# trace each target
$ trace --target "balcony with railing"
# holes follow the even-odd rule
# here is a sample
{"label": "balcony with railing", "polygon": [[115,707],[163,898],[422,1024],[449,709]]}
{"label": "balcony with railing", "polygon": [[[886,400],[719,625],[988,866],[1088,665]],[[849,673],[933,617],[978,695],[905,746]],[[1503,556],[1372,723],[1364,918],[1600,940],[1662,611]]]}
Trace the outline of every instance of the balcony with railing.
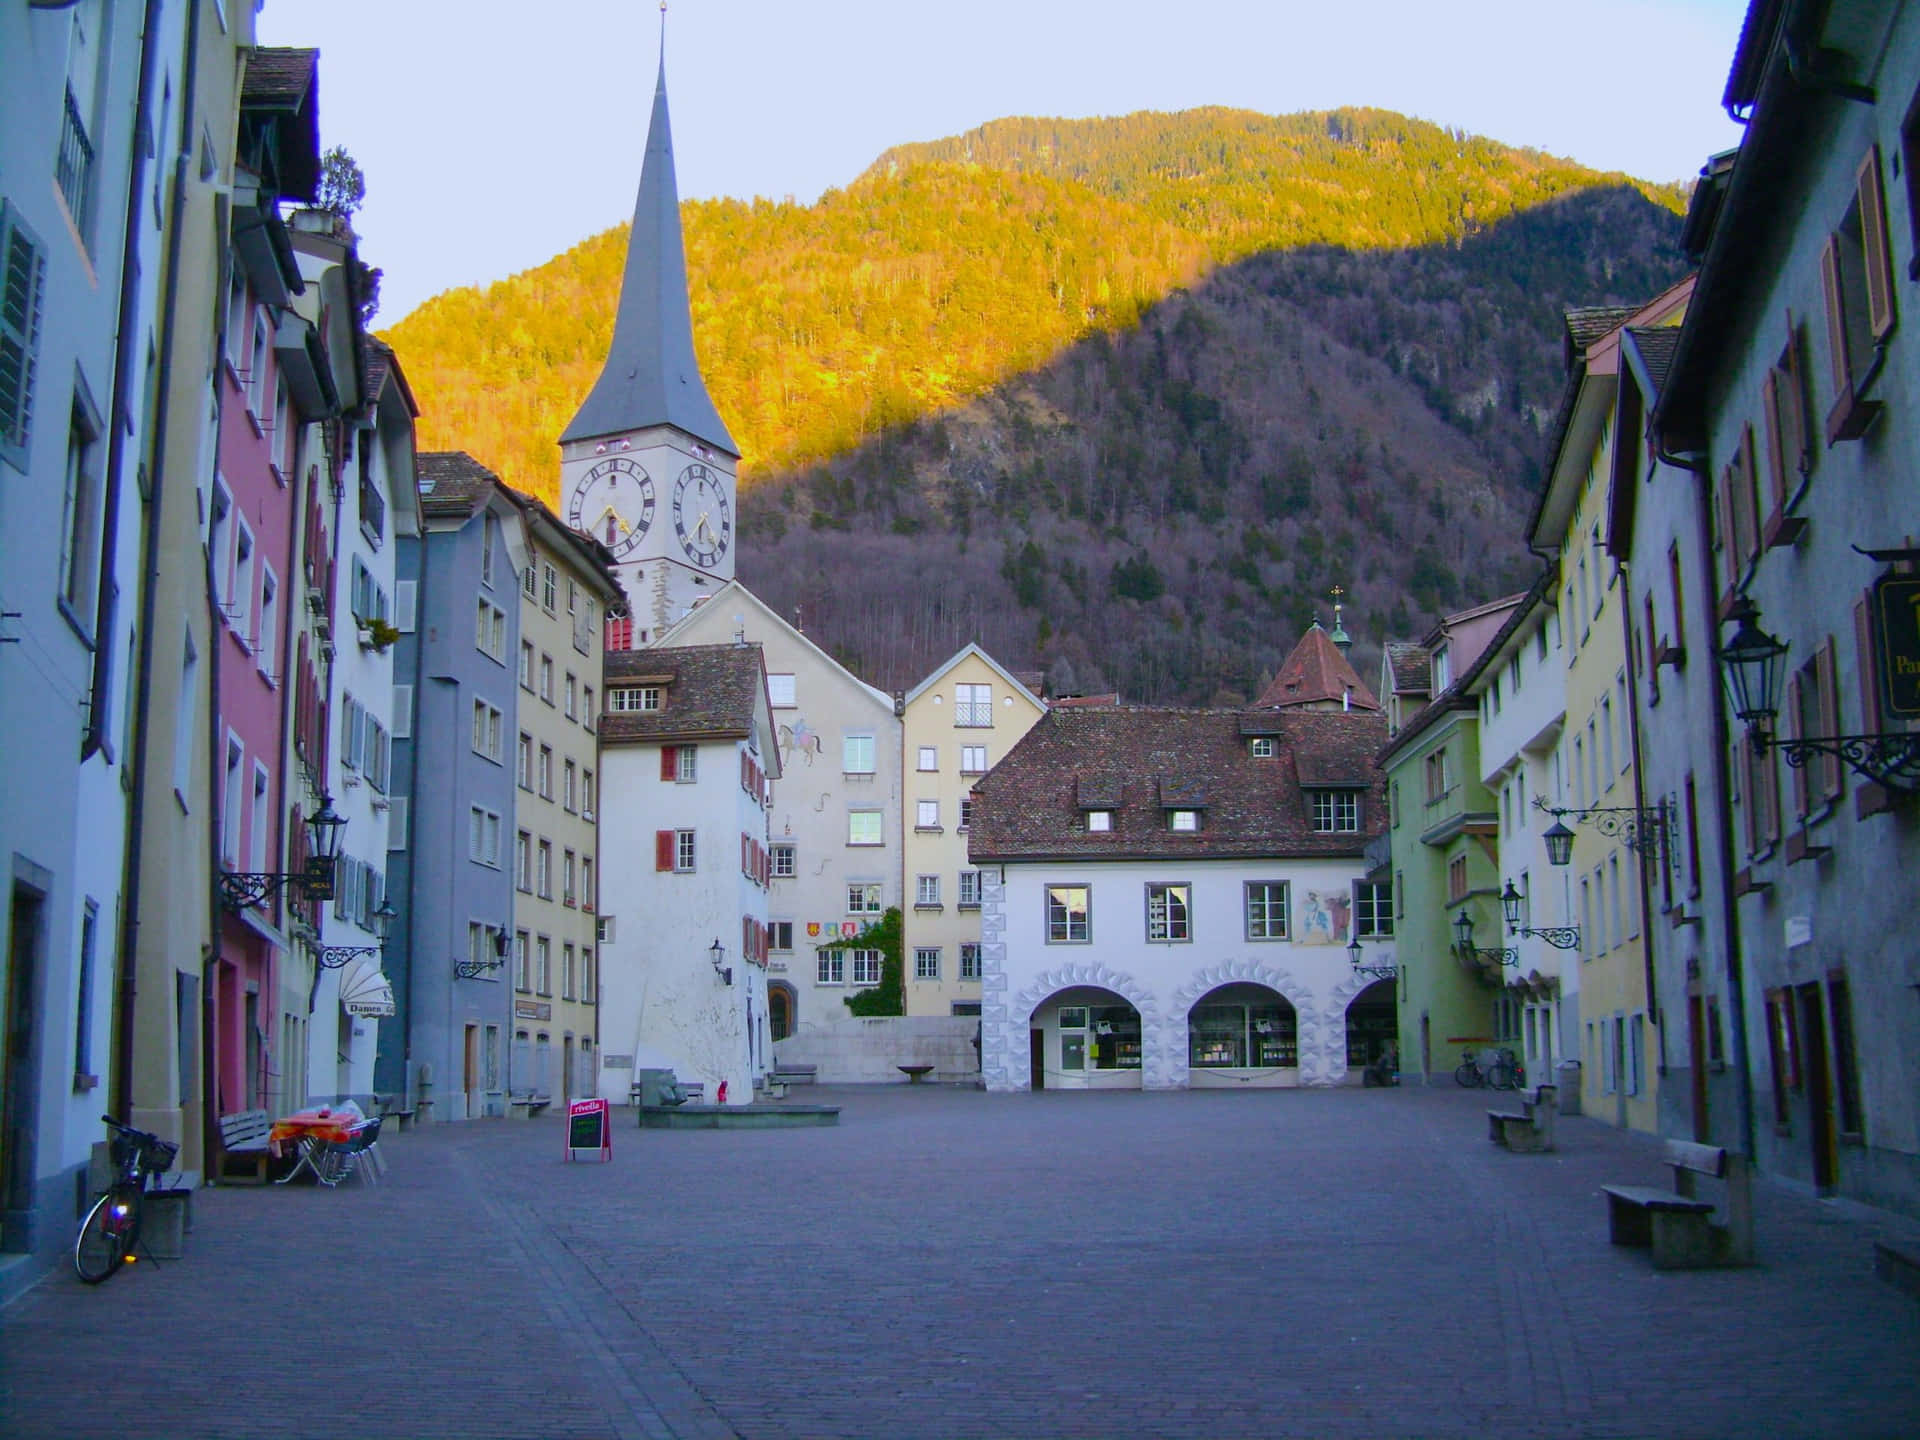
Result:
{"label": "balcony with railing", "polygon": [[57,183],[75,225],[84,235],[94,158],[94,152],[71,87],[66,90],[64,119],[56,166]]}

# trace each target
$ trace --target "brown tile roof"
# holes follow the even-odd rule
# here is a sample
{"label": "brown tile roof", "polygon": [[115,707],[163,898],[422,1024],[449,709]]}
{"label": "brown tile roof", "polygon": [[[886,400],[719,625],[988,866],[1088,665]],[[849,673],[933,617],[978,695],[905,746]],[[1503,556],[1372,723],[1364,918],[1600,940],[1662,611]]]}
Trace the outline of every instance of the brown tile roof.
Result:
{"label": "brown tile roof", "polygon": [[[1281,711],[1274,757],[1255,757],[1242,731],[1243,711],[1096,707],[1049,710],[975,788],[969,852],[975,861],[1038,859],[1216,859],[1252,857],[1359,857],[1367,840],[1385,827],[1384,784],[1371,759],[1386,738],[1385,718],[1376,712]],[[1352,834],[1323,834],[1312,831],[1310,801],[1299,778],[1301,766],[1330,785],[1361,776],[1371,797],[1362,806],[1363,830]],[[1088,794],[1114,796],[1112,831],[1087,833],[1082,817]],[[1166,808],[1196,808],[1204,802],[1204,816],[1198,833],[1173,833],[1167,827]]]}
{"label": "brown tile roof", "polygon": [[539,531],[534,543],[551,545],[557,543],[568,547],[576,566],[600,580],[603,590],[603,599],[617,599],[617,603],[625,603],[626,595],[615,570],[612,552],[593,536],[568,528],[542,499],[508,487],[506,494],[526,515],[529,527]]}
{"label": "brown tile roof", "polygon": [[758,643],[655,648],[606,654],[603,682],[606,692],[638,682],[663,686],[662,708],[654,712],[602,712],[598,730],[605,745],[638,744],[747,737],[753,731],[757,703],[765,691],[763,656]]}
{"label": "brown tile roof", "polygon": [[1417,643],[1405,642],[1390,642],[1386,648],[1395,693],[1427,693],[1431,687],[1431,656],[1426,647]]}
{"label": "brown tile roof", "polygon": [[1568,309],[1564,313],[1567,341],[1576,353],[1569,360],[1583,354],[1587,347],[1617,328],[1635,313],[1638,307],[1626,306],[1593,306]]}
{"label": "brown tile roof", "polygon": [[423,514],[454,514],[471,513],[479,501],[495,488],[506,490],[497,476],[464,451],[423,452],[416,455],[416,481]]}
{"label": "brown tile roof", "polygon": [[1656,398],[1664,389],[1681,334],[1678,325],[1630,329],[1628,333],[1643,361]]}
{"label": "brown tile roof", "polygon": [[1326,631],[1315,621],[1301,637],[1268,686],[1255,701],[1255,708],[1265,709],[1331,703],[1338,704],[1349,697],[1354,708],[1379,710],[1376,699]]}
{"label": "brown tile roof", "polygon": [[241,99],[243,106],[297,110],[306,100],[315,80],[320,51],[313,48],[257,47],[247,56]]}

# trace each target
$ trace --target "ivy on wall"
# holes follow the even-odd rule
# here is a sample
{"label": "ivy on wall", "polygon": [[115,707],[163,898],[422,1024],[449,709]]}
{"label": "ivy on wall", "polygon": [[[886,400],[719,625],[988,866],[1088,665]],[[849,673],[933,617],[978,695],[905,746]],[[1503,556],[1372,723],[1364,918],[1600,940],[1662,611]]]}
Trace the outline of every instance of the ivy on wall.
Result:
{"label": "ivy on wall", "polygon": [[856,1016],[899,1016],[904,1014],[904,984],[903,917],[899,907],[890,907],[883,916],[851,939],[843,939],[828,948],[841,950],[862,949],[879,949],[883,955],[881,980],[878,985],[843,997],[850,1013]]}

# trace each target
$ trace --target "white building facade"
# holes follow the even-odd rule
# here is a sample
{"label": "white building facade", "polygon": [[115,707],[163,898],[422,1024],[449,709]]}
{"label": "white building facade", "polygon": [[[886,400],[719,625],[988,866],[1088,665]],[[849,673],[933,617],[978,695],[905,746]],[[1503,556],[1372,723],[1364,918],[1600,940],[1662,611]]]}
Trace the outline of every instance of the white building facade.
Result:
{"label": "white building facade", "polygon": [[661,648],[608,655],[600,733],[605,802],[599,819],[603,861],[599,923],[600,998],[599,1095],[626,1104],[643,1070],[663,1069],[704,1084],[708,1102],[749,1103],[771,1060],[767,983],[768,807],[780,770],[759,648],[747,644]]}
{"label": "white building facade", "polygon": [[1348,1083],[1395,1044],[1391,893],[1369,881],[1364,844],[1385,827],[1384,795],[1370,761],[1386,732],[1378,713],[1169,711],[1117,708],[1052,710],[977,789],[970,855],[983,871],[982,1069],[987,1088],[1277,1088]]}

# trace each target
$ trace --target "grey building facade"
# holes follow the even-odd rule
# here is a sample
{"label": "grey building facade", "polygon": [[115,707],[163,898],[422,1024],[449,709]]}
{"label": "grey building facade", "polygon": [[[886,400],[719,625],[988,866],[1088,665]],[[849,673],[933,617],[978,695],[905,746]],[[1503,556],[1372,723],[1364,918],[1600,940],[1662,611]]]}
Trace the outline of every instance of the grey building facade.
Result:
{"label": "grey building facade", "polygon": [[1729,716],[1725,751],[1689,727],[1659,725],[1654,743],[1687,747],[1696,776],[1723,764],[1731,842],[1721,860],[1734,899],[1723,940],[1743,965],[1744,1035],[1753,1095],[1752,1146],[1759,1165],[1788,1182],[1920,1215],[1920,956],[1910,922],[1920,887],[1920,764],[1890,765],[1886,744],[1796,748],[1796,741],[1907,734],[1900,694],[1885,683],[1889,659],[1920,663],[1912,627],[1884,626],[1875,601],[1914,575],[1920,507],[1913,462],[1920,449],[1920,115],[1920,13],[1887,0],[1824,4],[1755,0],[1748,13],[1723,103],[1748,122],[1740,151],[1708,165],[1684,235],[1700,273],[1653,427],[1664,451],[1689,465],[1706,496],[1718,653],[1703,656],[1717,683],[1734,640],[1758,632],[1784,643],[1770,744],[1758,744]]}
{"label": "grey building facade", "polygon": [[511,762],[516,704],[515,658],[519,653],[518,586],[528,556],[521,511],[495,476],[463,453],[418,456],[420,536],[399,538],[396,565],[395,715],[410,717],[392,741],[392,793],[406,799],[404,818],[389,817],[388,886],[398,912],[389,932],[387,962],[397,1013],[380,1027],[374,1088],[408,1096],[423,1120],[446,1121],[504,1112],[511,990],[501,941],[512,932],[514,777]]}

